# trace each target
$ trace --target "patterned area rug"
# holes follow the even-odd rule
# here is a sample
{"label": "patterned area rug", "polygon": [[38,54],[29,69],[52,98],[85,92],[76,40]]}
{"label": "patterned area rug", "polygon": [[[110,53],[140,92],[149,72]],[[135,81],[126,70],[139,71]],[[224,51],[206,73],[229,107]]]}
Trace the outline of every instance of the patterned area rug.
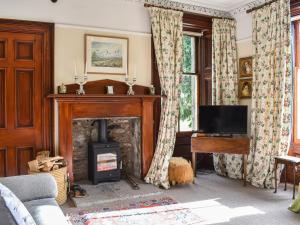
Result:
{"label": "patterned area rug", "polygon": [[73,225],[141,225],[151,225],[164,224],[181,225],[198,224],[203,221],[200,217],[195,214],[188,208],[183,207],[178,205],[176,201],[169,197],[165,197],[157,200],[151,200],[141,201],[134,203],[130,204],[126,207],[115,209],[109,208],[105,208],[82,211],[75,215],[69,215],[70,220]]}

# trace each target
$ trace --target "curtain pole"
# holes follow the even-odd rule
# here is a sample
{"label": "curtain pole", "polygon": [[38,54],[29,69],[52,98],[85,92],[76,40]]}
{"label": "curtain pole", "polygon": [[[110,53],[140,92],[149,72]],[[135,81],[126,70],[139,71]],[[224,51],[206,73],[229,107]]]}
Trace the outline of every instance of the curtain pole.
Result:
{"label": "curtain pole", "polygon": [[[148,8],[149,7],[154,7],[170,10],[179,11],[185,13],[189,13],[191,12],[187,12],[179,9],[175,9],[170,7],[168,7],[157,5],[146,3],[145,2],[144,7]],[[213,19],[213,18],[218,19],[225,19],[234,20],[234,18],[222,17],[212,16],[202,15],[205,16],[209,17]]]}

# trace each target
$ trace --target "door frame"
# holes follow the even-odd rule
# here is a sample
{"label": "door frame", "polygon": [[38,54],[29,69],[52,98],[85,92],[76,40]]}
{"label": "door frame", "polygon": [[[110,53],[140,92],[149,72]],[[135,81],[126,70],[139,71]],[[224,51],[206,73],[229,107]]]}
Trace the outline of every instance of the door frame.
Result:
{"label": "door frame", "polygon": [[54,113],[53,102],[49,99],[47,99],[47,95],[54,93],[54,37],[55,27],[54,23],[39,22],[31,21],[8,19],[0,19],[0,32],[7,32],[29,34],[38,34],[42,36],[42,100],[41,104],[42,110],[42,116],[41,120],[42,126],[42,145],[45,150],[49,150],[53,154],[54,152],[53,144],[54,142]]}

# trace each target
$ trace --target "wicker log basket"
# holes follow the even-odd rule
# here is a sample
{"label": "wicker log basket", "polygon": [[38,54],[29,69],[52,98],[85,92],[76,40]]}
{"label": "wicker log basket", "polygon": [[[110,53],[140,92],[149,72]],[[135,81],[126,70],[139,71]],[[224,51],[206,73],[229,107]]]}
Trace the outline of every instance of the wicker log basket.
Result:
{"label": "wicker log basket", "polygon": [[37,154],[36,160],[35,160],[28,162],[29,169],[28,174],[32,174],[47,173],[51,174],[54,178],[57,184],[58,190],[58,195],[56,199],[57,203],[61,205],[65,203],[67,199],[68,185],[68,180],[66,163],[63,158],[59,156],[53,157],[49,157],[50,152],[48,151],[42,151]]}

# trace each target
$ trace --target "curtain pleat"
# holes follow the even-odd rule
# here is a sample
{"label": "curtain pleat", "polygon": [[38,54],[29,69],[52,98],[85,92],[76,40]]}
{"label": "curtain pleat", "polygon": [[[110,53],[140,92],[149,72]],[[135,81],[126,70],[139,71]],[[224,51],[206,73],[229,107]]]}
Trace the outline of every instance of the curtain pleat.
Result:
{"label": "curtain pleat", "polygon": [[152,31],[156,58],[157,62],[160,81],[163,96],[162,101],[162,106],[159,131],[157,144],[154,156],[149,170],[145,180],[147,183],[151,183],[155,185],[164,187],[165,189],[170,188],[168,176],[168,172],[169,162],[173,154],[176,137],[176,132],[178,120],[180,92],[180,82],[182,71],[182,44],[183,39],[182,24],[182,19],[183,13],[178,11],[162,9],[154,7],[150,7],[149,10],[151,18]]}
{"label": "curtain pleat", "polygon": [[[212,100],[213,105],[234,105],[238,104],[238,99],[237,80],[238,76],[237,67],[237,58],[236,35],[236,23],[234,20],[224,19],[213,19],[213,64],[212,87]],[[231,154],[214,154],[214,166],[217,174],[234,178],[241,178],[242,164],[242,159],[241,155]]]}
{"label": "curtain pleat", "polygon": [[292,65],[290,29],[290,4],[289,0],[279,0],[271,4],[255,11],[252,13],[253,45],[253,86],[252,101],[251,124],[251,136],[250,153],[248,159],[248,178],[252,185],[259,187],[274,188],[275,184],[274,173],[274,156],[287,155],[290,141],[292,112]]}

